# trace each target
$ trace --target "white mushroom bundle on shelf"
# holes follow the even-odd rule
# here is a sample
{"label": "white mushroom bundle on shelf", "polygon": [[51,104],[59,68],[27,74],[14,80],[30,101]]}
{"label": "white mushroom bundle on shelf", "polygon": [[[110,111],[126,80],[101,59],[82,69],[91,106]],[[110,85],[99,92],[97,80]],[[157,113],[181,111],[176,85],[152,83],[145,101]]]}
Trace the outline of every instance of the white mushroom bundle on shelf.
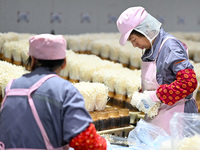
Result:
{"label": "white mushroom bundle on shelf", "polygon": [[[7,33],[2,33],[3,35],[3,40],[6,41],[15,41],[19,40],[19,34],[21,33],[11,32],[5,32]],[[1,40],[2,40],[2,39],[1,38]]]}
{"label": "white mushroom bundle on shelf", "polygon": [[[80,81],[88,81],[92,82],[92,81],[94,82],[96,77],[94,76],[96,76],[96,72],[100,71],[98,70],[113,68],[118,69],[124,67],[121,64],[112,62],[107,60],[102,60],[98,57],[94,55],[90,55],[86,61],[85,59],[85,64],[83,61],[81,66],[80,69]],[[99,59],[97,59],[95,58],[97,58]]]}
{"label": "white mushroom bundle on shelf", "polygon": [[103,83],[103,79],[105,75],[107,72],[105,68],[102,68],[98,70],[93,73],[92,82]]}
{"label": "white mushroom bundle on shelf", "polygon": [[118,62],[122,63],[124,66],[129,67],[130,61],[131,52],[132,53],[134,53],[133,50],[134,49],[131,43],[129,42],[127,42],[126,45],[121,47],[121,49],[119,49],[119,58]]}
{"label": "white mushroom bundle on shelf", "polygon": [[95,70],[95,72],[93,74],[92,78],[92,82],[95,82],[104,83],[104,77],[107,73],[108,71],[109,73],[109,69],[113,69],[117,70],[118,69],[123,68],[122,64],[118,63],[116,63],[106,60],[102,60],[102,66],[104,66],[100,68]]}
{"label": "white mushroom bundle on shelf", "polygon": [[13,63],[17,65],[22,65],[23,62],[22,57],[22,51],[26,51],[28,54],[29,47],[29,43],[27,39],[23,39],[25,40],[19,40],[18,45],[15,49],[14,47],[12,54],[13,52],[13,60],[14,62]]}
{"label": "white mushroom bundle on shelf", "polygon": [[91,42],[90,46],[91,44],[91,53],[95,55],[100,56],[101,52],[101,46],[103,45],[104,41],[105,40],[96,40],[92,42]]}
{"label": "white mushroom bundle on shelf", "polygon": [[2,33],[0,36],[0,55],[1,57],[0,58],[3,57],[2,48],[4,43],[8,41],[18,41],[19,40],[19,36],[18,35],[20,34],[13,32],[9,32],[5,33]]}
{"label": "white mushroom bundle on shelf", "polygon": [[34,35],[35,34],[23,33],[19,33],[9,32],[7,33],[1,34],[2,38],[0,41],[1,57],[2,59],[7,61],[11,63],[13,63],[17,65],[21,65],[26,62],[22,60],[26,59],[24,58],[23,58],[22,54],[23,52],[21,51],[25,51],[28,52],[28,48],[29,46],[28,41],[30,37]]}
{"label": "white mushroom bundle on shelf", "polygon": [[92,78],[94,71],[101,67],[100,64],[101,66],[101,62],[102,60],[98,57],[94,55],[83,55],[83,54],[79,56],[81,57],[80,70],[79,75],[80,81],[87,81],[91,82],[92,80]]}
{"label": "white mushroom bundle on shelf", "polygon": [[110,45],[112,42],[107,40],[103,43],[102,44],[100,48],[100,57],[103,59],[108,59],[106,60],[110,59]]}
{"label": "white mushroom bundle on shelf", "polygon": [[4,60],[9,61],[7,62],[13,63],[17,65],[22,65],[23,61],[22,60],[22,51],[26,51],[28,53],[29,44],[27,38],[26,40],[12,41],[6,42],[3,44],[2,51],[4,56]]}
{"label": "white mushroom bundle on shelf", "polygon": [[119,60],[119,52],[122,47],[117,43],[113,43],[110,47],[110,60],[113,61],[118,62]]}
{"label": "white mushroom bundle on shelf", "polygon": [[74,85],[79,91],[83,96],[85,101],[85,106],[88,111],[100,110],[104,110],[105,107],[108,99],[108,86],[107,88],[104,84],[100,83],[83,82],[78,82],[80,83],[74,83]]}
{"label": "white mushroom bundle on shelf", "polygon": [[79,36],[79,40],[80,44],[79,53],[81,53],[86,54],[88,49],[89,36],[85,34],[83,34]]}
{"label": "white mushroom bundle on shelf", "polygon": [[79,56],[80,60],[79,69],[79,77],[80,81],[92,81],[93,72],[97,69],[101,67],[101,64],[102,60],[98,57],[96,55],[92,55],[80,54]]}
{"label": "white mushroom bundle on shelf", "polygon": [[95,89],[96,97],[95,107],[94,110],[100,110],[98,111],[103,110],[104,110],[108,100],[108,87],[101,83],[92,83],[93,88]]}
{"label": "white mushroom bundle on shelf", "polygon": [[0,61],[0,82],[2,97],[4,97],[4,90],[6,86],[11,79],[15,79],[18,78],[24,74],[28,73],[30,71],[27,71],[24,67],[20,66],[17,66],[12,64],[5,61]]}
{"label": "white mushroom bundle on shelf", "polygon": [[114,86],[114,89],[116,94],[126,96],[127,93],[126,88],[126,82],[127,78],[125,77],[127,77],[125,72],[124,69],[125,68],[121,69],[118,71],[121,72],[119,71],[124,72],[120,74],[119,72],[118,76],[114,79],[116,79]]}
{"label": "white mushroom bundle on shelf", "polygon": [[83,38],[84,38],[85,42],[86,42],[84,48],[85,46],[86,51],[85,49],[86,53],[87,54],[91,54],[91,43],[98,38],[98,34],[96,33],[86,33]]}
{"label": "white mushroom bundle on shelf", "polygon": [[127,75],[126,85],[127,97],[130,97],[128,96],[134,93],[134,92],[139,90],[141,87],[141,70],[133,70],[129,71],[128,69],[126,76]]}
{"label": "white mushroom bundle on shelf", "polygon": [[[141,84],[141,77],[140,79],[141,71],[139,70],[131,70],[127,68],[120,68],[114,69],[116,68],[111,68],[106,70],[106,73],[103,78],[103,82],[107,87],[108,85],[109,91],[113,92],[117,92],[115,93],[123,95],[131,94],[135,91],[137,91]],[[132,87],[131,85],[132,83]]]}
{"label": "white mushroom bundle on shelf", "polygon": [[107,60],[103,60],[98,57],[95,55],[77,54],[75,53],[71,50],[67,50],[66,58],[67,60],[67,65],[65,69],[68,70],[69,79],[84,81],[88,81],[92,82],[94,75],[95,72],[103,68],[121,68],[122,66],[121,64],[112,62]]}
{"label": "white mushroom bundle on shelf", "polygon": [[90,83],[84,82],[80,82],[78,83],[74,83],[74,85],[79,91],[83,96],[85,101],[85,106],[88,111],[94,111],[95,106],[96,96],[95,89],[90,85],[88,84]]}
{"label": "white mushroom bundle on shelf", "polygon": [[1,52],[3,56],[3,60],[7,60],[5,61],[12,63],[12,52],[13,46],[12,42],[14,41],[7,41],[9,42],[4,42],[4,44],[2,46]]}
{"label": "white mushroom bundle on shelf", "polygon": [[122,72],[121,73],[118,69],[112,68],[108,69],[107,68],[107,72],[104,76],[103,83],[107,86],[108,86],[110,92],[115,92],[115,87],[114,86],[117,80],[118,80],[118,75],[119,77]]}
{"label": "white mushroom bundle on shelf", "polygon": [[84,34],[81,34],[77,35],[64,35],[65,40],[66,38],[67,44],[67,49],[72,50],[77,53],[86,53],[87,46],[88,44],[88,40],[86,35]]}
{"label": "white mushroom bundle on shelf", "polygon": [[3,35],[5,34],[1,33],[0,34],[0,61],[3,57],[3,54],[1,50],[2,46],[4,42],[4,36]]}
{"label": "white mushroom bundle on shelf", "polygon": [[130,64],[129,68],[132,69],[140,69],[141,68],[142,60],[141,61],[142,54],[142,50],[136,47],[134,47],[131,49],[130,58]]}
{"label": "white mushroom bundle on shelf", "polygon": [[28,67],[26,65],[28,64],[26,64],[29,56],[28,54],[28,50],[26,49],[22,49],[21,52],[22,62],[22,66]]}
{"label": "white mushroom bundle on shelf", "polygon": [[109,39],[103,38],[99,40],[94,40],[91,44],[91,53],[95,55],[99,56],[103,59],[105,59],[118,62],[119,57],[120,53],[119,55],[120,48],[122,48],[119,44],[118,39]]}
{"label": "white mushroom bundle on shelf", "polygon": [[[123,48],[119,43],[119,37],[120,37],[119,33],[107,33],[91,34],[87,33],[89,34],[84,34],[76,35],[66,36],[67,44],[68,42],[68,48],[66,49],[70,49],[76,52],[83,53],[87,53],[84,51],[90,51],[90,53],[101,57],[102,59],[106,59],[117,62],[121,63],[125,66],[129,66],[130,63],[134,64],[131,66],[136,66],[139,68],[138,66],[139,66],[141,62],[140,58],[141,56],[139,55],[134,55],[134,51],[133,53],[132,49],[134,49],[130,42],[129,44],[128,42]],[[130,60],[131,54],[132,56],[133,54],[136,59],[132,60]],[[139,61],[135,63],[137,64],[135,65],[133,61]],[[138,56],[138,58],[135,57]]]}
{"label": "white mushroom bundle on shelf", "polygon": [[[68,76],[69,76],[69,69],[67,68],[67,65],[65,66],[65,68],[61,69],[60,73],[59,74],[62,78],[66,79],[67,81],[69,78]],[[69,56],[67,54],[68,54],[73,51],[68,51],[68,50],[66,50],[66,59]],[[69,63],[67,62],[67,63]],[[73,52],[74,53],[74,52]]]}
{"label": "white mushroom bundle on shelf", "polygon": [[101,33],[97,34],[99,33],[87,33],[87,34],[71,35],[64,35],[64,37],[66,40],[68,44],[67,45],[67,49],[72,50],[78,53],[84,53],[89,50],[90,52],[91,48],[91,43],[95,40],[99,40],[102,35]]}
{"label": "white mushroom bundle on shelf", "polygon": [[[73,51],[78,53],[80,48],[80,44],[78,36],[74,35],[69,35],[71,36],[68,36],[66,40],[67,40],[67,49],[72,50],[73,50]],[[64,37],[66,37],[65,35]]]}
{"label": "white mushroom bundle on shelf", "polygon": [[[119,72],[118,77],[115,79],[117,79],[114,85],[114,89],[116,94],[114,95],[116,95],[116,99],[121,99],[126,100],[126,99],[128,96],[129,95],[136,91],[140,88],[141,82],[140,73],[139,69],[138,71],[134,71],[127,68],[123,68],[118,70]],[[129,84],[132,83],[132,85]],[[121,75],[120,73],[121,71]]]}
{"label": "white mushroom bundle on shelf", "polygon": [[79,75],[80,81],[87,81],[91,82],[92,80],[93,74],[99,65],[98,66],[98,62],[94,63],[92,65],[88,63],[89,64],[85,64],[80,67],[80,71]]}
{"label": "white mushroom bundle on shelf", "polygon": [[[64,67],[64,72],[62,73],[67,72],[68,72],[68,77],[70,81],[71,79],[71,82],[78,82],[79,80],[79,74],[80,60],[79,55],[75,53],[71,50],[67,50],[66,53],[67,51],[66,56],[67,64],[65,68]],[[67,74],[62,74],[62,76],[67,77]]]}

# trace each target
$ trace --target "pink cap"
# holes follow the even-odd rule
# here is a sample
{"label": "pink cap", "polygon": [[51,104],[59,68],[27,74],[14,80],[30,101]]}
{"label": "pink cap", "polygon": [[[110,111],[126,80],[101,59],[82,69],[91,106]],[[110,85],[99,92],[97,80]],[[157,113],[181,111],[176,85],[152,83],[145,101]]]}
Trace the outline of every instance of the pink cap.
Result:
{"label": "pink cap", "polygon": [[139,24],[146,18],[147,14],[146,10],[142,7],[138,6],[139,7],[131,7],[125,10],[119,17],[116,23],[117,23],[117,25],[118,29],[121,34],[121,36],[119,42],[122,46],[125,45],[126,42],[130,34],[135,27]]}
{"label": "pink cap", "polygon": [[62,35],[43,34],[42,34],[38,35],[36,35],[30,38],[29,41],[29,55],[32,56],[37,59],[44,60],[53,60],[64,59],[66,56],[66,41]]}

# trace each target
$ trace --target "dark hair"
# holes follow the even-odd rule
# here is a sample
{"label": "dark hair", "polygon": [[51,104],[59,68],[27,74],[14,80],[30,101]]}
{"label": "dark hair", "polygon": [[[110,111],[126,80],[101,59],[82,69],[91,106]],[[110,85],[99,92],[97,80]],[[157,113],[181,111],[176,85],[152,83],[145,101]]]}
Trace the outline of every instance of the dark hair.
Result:
{"label": "dark hair", "polygon": [[[35,69],[39,67],[46,67],[50,69],[52,71],[56,70],[58,68],[64,63],[64,59],[54,60],[42,60],[36,59],[36,61],[37,61],[32,69],[34,70]],[[31,63],[31,57],[30,55],[26,61],[26,65],[30,67]]]}
{"label": "dark hair", "polygon": [[134,34],[138,36],[143,36],[141,37],[145,36],[141,33],[133,29],[131,33],[130,34],[130,35]]}

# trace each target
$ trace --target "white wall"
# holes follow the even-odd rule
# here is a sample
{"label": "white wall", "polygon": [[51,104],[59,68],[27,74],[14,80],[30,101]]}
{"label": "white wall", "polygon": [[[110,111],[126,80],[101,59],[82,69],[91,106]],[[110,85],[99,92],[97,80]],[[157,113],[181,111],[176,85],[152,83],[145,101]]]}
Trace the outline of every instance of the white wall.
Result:
{"label": "white wall", "polygon": [[[158,19],[163,19],[164,21],[163,26],[166,31],[181,31],[200,32],[200,0],[0,0],[0,32],[10,32],[10,31],[22,33],[50,33],[52,29],[57,34],[76,34],[92,32],[98,33],[99,32],[117,32],[115,22],[109,23],[109,16],[112,16],[116,18],[127,8],[133,6],[141,6],[145,7],[148,12],[152,15]],[[50,23],[51,19],[51,13],[57,13],[61,18],[61,23],[55,21],[54,23]],[[87,22],[87,20],[81,23],[81,14],[89,14],[91,22]],[[19,17],[18,12],[20,12],[22,20],[18,23],[17,21]],[[28,15],[23,16],[28,18],[29,22],[26,22],[26,19],[22,17],[24,13]],[[178,22],[181,20],[182,18],[182,22]]]}

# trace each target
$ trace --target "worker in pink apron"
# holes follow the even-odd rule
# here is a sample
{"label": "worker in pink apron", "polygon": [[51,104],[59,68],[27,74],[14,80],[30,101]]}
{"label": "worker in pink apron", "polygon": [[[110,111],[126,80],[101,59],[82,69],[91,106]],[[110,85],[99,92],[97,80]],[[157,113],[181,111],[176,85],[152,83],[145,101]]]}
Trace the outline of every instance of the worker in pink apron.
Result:
{"label": "worker in pink apron", "polygon": [[164,129],[170,135],[170,120],[175,112],[196,113],[198,112],[197,106],[193,94],[196,88],[198,83],[196,77],[193,67],[189,60],[188,55],[187,46],[173,36],[165,32],[163,28],[161,27],[161,23],[147,12],[143,7],[137,6],[139,7],[131,7],[125,10],[119,17],[117,21],[117,25],[118,29],[121,34],[120,41],[119,41],[122,46],[125,45],[126,41],[130,41],[134,47],[137,47],[145,51],[142,57],[141,78],[142,88],[141,92],[136,91],[131,95],[131,99],[130,103],[141,111],[145,113],[145,120]]}
{"label": "worker in pink apron", "polygon": [[85,108],[85,104],[84,99],[80,92],[69,82],[56,75],[66,66],[66,41],[63,36],[59,35],[43,34],[37,35],[30,38],[29,43],[29,62],[31,66],[31,72],[9,82],[5,90],[5,96],[1,105],[0,118],[0,150],[41,150],[45,149],[50,150],[66,150],[70,148],[86,150],[91,148],[99,150],[106,150],[106,140],[99,135],[97,133],[91,117]]}

